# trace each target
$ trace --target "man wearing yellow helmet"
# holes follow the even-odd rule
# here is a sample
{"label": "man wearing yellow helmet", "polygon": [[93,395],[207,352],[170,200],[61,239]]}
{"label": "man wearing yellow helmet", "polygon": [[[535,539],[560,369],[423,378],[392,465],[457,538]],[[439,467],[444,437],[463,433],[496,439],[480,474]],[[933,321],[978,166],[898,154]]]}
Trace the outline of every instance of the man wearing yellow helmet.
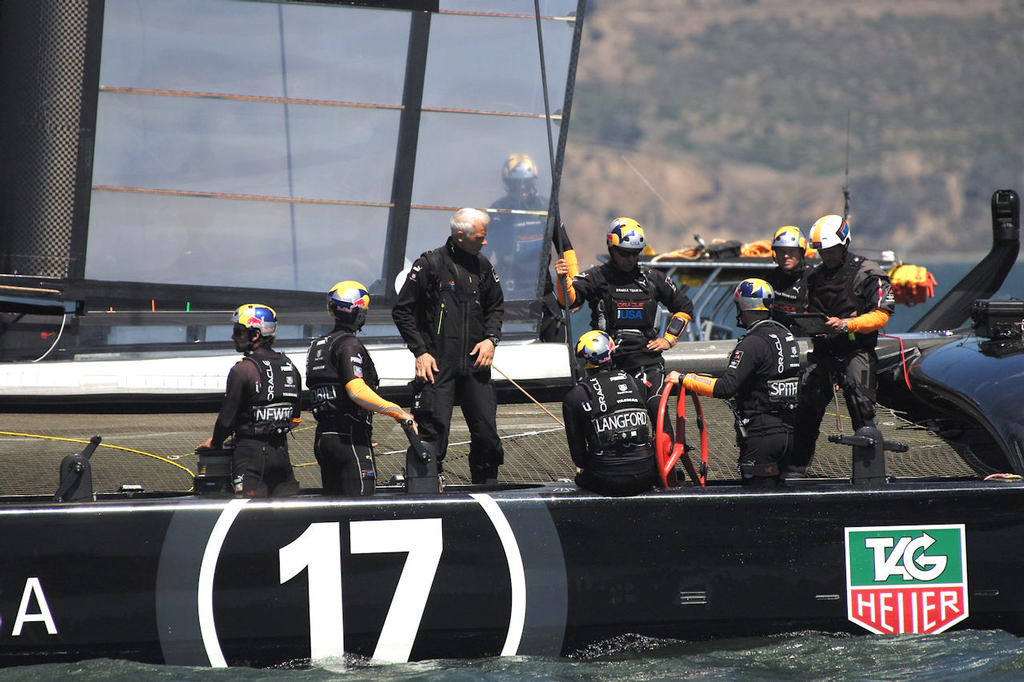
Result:
{"label": "man wearing yellow helmet", "polygon": [[[746,485],[773,487],[781,481],[781,467],[792,451],[799,389],[800,351],[794,335],[780,323],[769,317],[773,304],[773,290],[765,280],[751,278],[740,282],[734,293],[738,325],[748,330],[737,342],[726,370],[719,379],[690,373],[681,378],[684,388],[702,395],[725,399],[735,398],[735,424],[737,443],[740,450],[739,465],[742,482]],[[671,372],[666,380],[674,384],[680,380],[679,372]]]}
{"label": "man wearing yellow helmet", "polygon": [[365,322],[370,300],[369,293],[365,286],[355,281],[343,281],[334,285],[327,294],[327,310],[335,320],[335,327],[330,333],[313,341],[307,354],[306,381],[311,394],[312,411],[317,421],[314,450],[320,469],[324,493],[351,496],[369,496],[374,494],[376,478],[375,460],[372,444],[372,413],[381,413],[400,422],[413,420],[413,415],[375,393],[379,383],[374,364],[368,352],[356,335]]}
{"label": "man wearing yellow helmet", "polygon": [[873,261],[849,252],[850,228],[846,218],[838,215],[827,215],[814,222],[810,232],[810,239],[822,262],[807,278],[808,312],[824,314],[830,333],[813,337],[799,406],[794,453],[786,475],[790,477],[803,477],[813,457],[822,420],[836,384],[841,385],[854,430],[875,424],[875,400],[877,385],[875,349],[878,333],[894,311],[895,302],[888,275]]}
{"label": "man wearing yellow helmet", "polygon": [[576,347],[576,356],[585,362],[586,376],[564,396],[562,408],[570,454],[579,471],[575,481],[581,487],[606,496],[627,496],[641,493],[654,487],[658,478],[655,454],[653,449],[651,419],[642,400],[642,394],[633,377],[621,370],[614,369],[612,360],[616,350],[615,343],[607,333],[592,329],[581,336]]}
{"label": "man wearing yellow helmet", "polygon": [[[565,341],[565,325],[562,312],[555,297],[553,283],[547,269],[551,250],[545,250],[545,237],[549,199],[537,191],[538,169],[530,155],[518,153],[509,156],[502,168],[501,176],[507,193],[491,205],[487,255],[492,262],[501,282],[505,300],[536,301],[539,277],[544,277],[539,302],[541,321],[538,336],[542,341]],[[543,260],[544,273],[539,268]]]}
{"label": "man wearing yellow helmet", "polygon": [[246,355],[228,373],[225,397],[210,437],[198,448],[220,450],[229,436],[234,435],[232,466],[235,492],[247,497],[260,497],[294,495],[299,491],[288,453],[287,434],[300,420],[301,375],[286,356],[273,350],[272,345],[276,334],[277,316],[271,307],[259,304],[246,304],[239,307],[232,316],[233,328],[232,337],[236,350]]}
{"label": "man wearing yellow helmet", "polygon": [[774,301],[770,316],[790,328],[792,315],[806,312],[807,301],[806,278],[813,266],[806,263],[807,242],[798,227],[790,225],[779,228],[775,233],[771,245],[773,259],[778,267],[765,278],[774,290]]}
{"label": "man wearing yellow helmet", "polygon": [[[591,328],[607,332],[616,343],[615,367],[625,370],[637,380],[652,418],[656,418],[665,372],[662,352],[675,345],[693,315],[693,303],[664,272],[654,269],[640,270],[639,259],[646,246],[645,236],[641,226],[632,218],[618,217],[610,223],[606,237],[610,262],[588,269],[569,280],[567,263],[563,257],[555,263],[556,272],[565,283],[555,288],[560,303],[565,304],[564,296],[568,295],[568,305],[576,310],[586,301],[591,309]],[[655,326],[659,302],[672,314],[663,336]]]}

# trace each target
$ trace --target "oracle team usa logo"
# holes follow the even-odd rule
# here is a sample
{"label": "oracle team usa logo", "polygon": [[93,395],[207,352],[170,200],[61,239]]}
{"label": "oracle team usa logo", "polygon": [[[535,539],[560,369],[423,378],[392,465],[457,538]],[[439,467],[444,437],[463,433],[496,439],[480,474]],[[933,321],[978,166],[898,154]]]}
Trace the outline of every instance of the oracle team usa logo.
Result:
{"label": "oracle team usa logo", "polygon": [[845,529],[848,619],[870,631],[879,634],[914,633],[940,633],[968,617],[967,579],[965,525],[866,527]]}

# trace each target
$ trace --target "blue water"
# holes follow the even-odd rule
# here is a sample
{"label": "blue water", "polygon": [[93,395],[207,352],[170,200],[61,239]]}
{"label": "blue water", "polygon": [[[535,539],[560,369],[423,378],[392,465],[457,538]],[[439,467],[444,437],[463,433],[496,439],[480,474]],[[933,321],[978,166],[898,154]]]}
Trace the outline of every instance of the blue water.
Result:
{"label": "blue water", "polygon": [[353,660],[342,665],[301,670],[205,669],[148,665],[108,660],[14,668],[0,671],[1,681],[75,680],[81,682],[120,680],[135,682],[175,680],[269,682],[397,682],[404,679],[425,682],[499,682],[524,680],[610,682],[633,682],[667,680],[716,680],[739,682],[774,680],[858,681],[862,680],[969,681],[992,682],[1024,679],[1024,641],[1003,631],[965,631],[937,635],[893,636],[833,636],[816,633],[801,633],[770,638],[753,638],[704,643],[694,643],[626,637],[596,649],[587,656],[554,659],[526,657],[436,661],[401,664],[372,664]]}

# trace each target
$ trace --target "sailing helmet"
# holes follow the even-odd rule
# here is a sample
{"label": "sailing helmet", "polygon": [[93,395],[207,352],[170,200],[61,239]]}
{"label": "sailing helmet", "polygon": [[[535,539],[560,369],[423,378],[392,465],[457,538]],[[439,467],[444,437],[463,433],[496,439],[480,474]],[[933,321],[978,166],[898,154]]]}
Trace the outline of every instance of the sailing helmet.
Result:
{"label": "sailing helmet", "polygon": [[525,181],[537,180],[538,172],[536,166],[530,157],[525,154],[511,154],[502,169],[502,178],[507,184],[510,180]]}
{"label": "sailing helmet", "polygon": [[576,357],[585,360],[587,368],[595,368],[607,366],[611,361],[612,355],[615,349],[615,344],[613,340],[606,332],[599,330],[592,330],[581,335],[577,344],[575,353]]}
{"label": "sailing helmet", "polygon": [[534,184],[538,177],[537,166],[527,154],[511,154],[502,169],[502,178],[508,193],[520,195],[520,198],[525,198],[534,192]]}
{"label": "sailing helmet", "polygon": [[774,297],[774,291],[769,283],[759,278],[749,278],[740,282],[737,286],[734,293],[734,301],[738,314],[742,311],[769,311],[773,303]]}
{"label": "sailing helmet", "polygon": [[806,251],[807,247],[807,241],[803,236],[800,230],[797,226],[788,225],[779,228],[775,233],[771,245],[773,258],[776,257],[775,249],[780,248],[800,248],[802,257]]}
{"label": "sailing helmet", "polygon": [[850,241],[850,231],[848,223],[842,216],[831,214],[820,218],[811,226],[810,237],[813,248],[817,250],[825,249],[840,245],[848,248]]}
{"label": "sailing helmet", "polygon": [[263,337],[272,338],[276,335],[277,321],[276,312],[268,306],[260,304],[244,304],[237,308],[232,317],[232,322],[248,329],[254,329],[259,331]]}
{"label": "sailing helmet", "polygon": [[640,252],[644,250],[646,244],[643,229],[636,220],[626,217],[617,217],[609,225],[607,235],[607,244],[609,248],[616,247],[623,250]]}
{"label": "sailing helmet", "polygon": [[347,280],[335,284],[327,294],[327,308],[329,313],[339,322],[353,329],[357,330],[361,328],[365,322],[370,300],[367,288],[357,281]]}

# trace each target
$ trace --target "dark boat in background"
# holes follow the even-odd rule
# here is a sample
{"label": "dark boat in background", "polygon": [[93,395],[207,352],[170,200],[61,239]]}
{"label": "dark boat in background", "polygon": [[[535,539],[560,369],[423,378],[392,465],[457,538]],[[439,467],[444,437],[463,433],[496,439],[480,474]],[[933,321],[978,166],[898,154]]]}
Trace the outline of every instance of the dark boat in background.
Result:
{"label": "dark boat in background", "polygon": [[[414,492],[411,483],[382,485],[372,499],[330,499],[313,490],[284,501],[220,497],[212,460],[192,492],[91,492],[88,449],[65,460],[58,495],[0,497],[0,665],[105,657],[195,666],[302,664],[356,655],[387,661],[506,655],[568,655],[622,633],[693,639],[813,630],[850,633],[940,632],[950,628],[997,628],[1024,636],[1024,465],[1020,451],[1024,373],[1020,307],[992,299],[1019,253],[1019,200],[1013,191],[993,196],[993,247],[989,256],[909,333],[881,342],[882,401],[958,442],[975,475],[892,477],[886,468],[886,443],[878,432],[841,436],[852,452],[847,476],[807,479],[784,490],[747,490],[727,476],[623,499],[600,498],[564,481],[447,487],[443,492]],[[2,402],[10,409],[60,409],[72,401],[202,402],[217,395],[231,362],[225,311],[255,296],[282,312],[282,348],[298,353],[325,325],[321,293],[340,277],[366,277],[379,298],[366,332],[388,390],[401,392],[407,358],[384,317],[405,260],[440,241],[436,227],[453,205],[485,204],[486,178],[510,151],[550,149],[552,197],[556,196],[584,3],[549,3],[546,15],[521,16],[491,1],[448,11],[427,0],[332,3],[207,2],[191,17],[175,4],[91,0],[77,21],[55,22],[40,9],[4,4],[1,48],[5,65],[41,46],[62,56],[14,70],[37,83],[21,117],[5,98],[5,191],[25,196],[4,234]],[[501,103],[485,77],[469,81],[484,104],[463,105],[466,84],[443,74],[469,70],[464,35],[475,35],[502,57],[528,37],[539,50],[535,68],[557,53],[567,80],[538,94],[534,73],[512,105]],[[359,45],[401,45],[378,56],[404,76],[384,94],[367,78],[363,100],[302,90],[325,71],[314,57],[336,29]],[[508,338],[498,359],[515,379],[556,392],[571,380],[565,346],[535,342],[537,316],[531,300],[512,300]],[[650,264],[708,272],[695,297],[714,329],[718,295],[768,261],[729,261]],[[235,77],[201,87],[172,82],[191,49],[215,44],[248,58],[223,60]],[[723,338],[680,344],[666,357],[673,368],[715,373],[723,369],[733,342]],[[54,134],[49,93],[70,78],[77,101],[69,140]],[[565,94],[557,146],[549,132],[548,91]],[[225,161],[214,149],[253,173],[235,187],[221,185]],[[185,246],[197,220],[215,245],[205,256]],[[324,160],[347,154],[359,159],[341,172]],[[555,198],[545,217],[547,244],[555,233]],[[546,259],[538,258],[535,296],[542,292]],[[260,90],[270,82],[254,64],[275,75],[279,91]],[[206,131],[192,139],[178,127],[182,121]],[[351,50],[352,66],[368,67],[359,50]],[[343,274],[379,261],[383,270]],[[7,165],[23,144],[22,167]],[[272,120],[280,135],[261,138]],[[143,27],[153,43],[136,44]],[[377,167],[381,148],[395,152]]]}

